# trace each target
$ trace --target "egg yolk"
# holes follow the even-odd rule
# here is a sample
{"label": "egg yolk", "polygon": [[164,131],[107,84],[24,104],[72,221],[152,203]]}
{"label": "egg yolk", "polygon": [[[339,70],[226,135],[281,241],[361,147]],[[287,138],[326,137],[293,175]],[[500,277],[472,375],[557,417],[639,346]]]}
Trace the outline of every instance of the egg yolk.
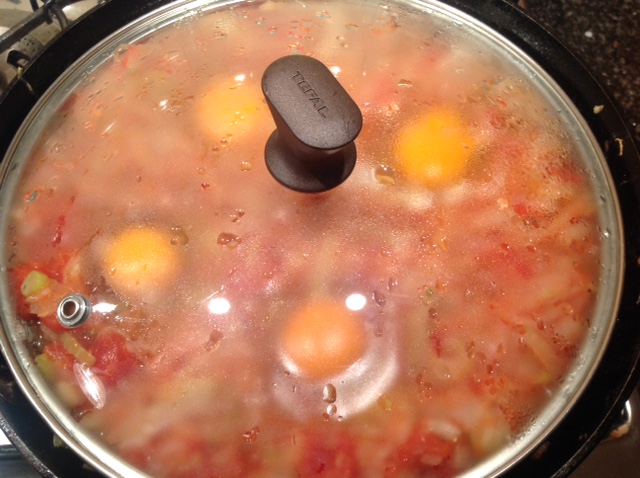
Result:
{"label": "egg yolk", "polygon": [[469,162],[475,143],[461,118],[453,111],[445,109],[435,109],[407,126],[401,131],[397,145],[397,152],[400,169],[409,177],[422,182],[430,187],[438,187],[446,185],[459,178],[464,172]]}
{"label": "egg yolk", "polygon": [[122,231],[109,242],[104,250],[102,267],[105,280],[111,288],[122,295],[138,297],[143,296],[152,291],[167,285],[175,275],[179,260],[179,249],[171,243],[171,234],[161,229],[150,227],[132,227]]}
{"label": "egg yolk", "polygon": [[231,136],[245,132],[254,127],[260,120],[259,113],[263,108],[261,97],[249,84],[243,83],[237,84],[220,81],[213,84],[206,89],[198,101],[196,114],[200,127],[214,140],[222,140]]}
{"label": "egg yolk", "polygon": [[345,370],[362,356],[365,350],[365,333],[363,325],[360,319],[346,308],[330,302],[315,302],[301,307],[292,313],[285,325],[281,338],[281,347],[284,354],[294,365],[301,375],[313,379],[320,379],[332,376]]}

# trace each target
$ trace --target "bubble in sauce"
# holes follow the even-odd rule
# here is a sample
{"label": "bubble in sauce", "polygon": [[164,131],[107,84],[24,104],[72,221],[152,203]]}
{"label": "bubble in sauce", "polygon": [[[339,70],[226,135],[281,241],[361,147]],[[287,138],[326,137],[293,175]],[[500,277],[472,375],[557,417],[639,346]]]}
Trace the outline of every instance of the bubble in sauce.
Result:
{"label": "bubble in sauce", "polygon": [[324,386],[323,391],[323,401],[324,401],[331,404],[335,402],[337,398],[337,392],[335,386],[331,384],[328,384]]}
{"label": "bubble in sauce", "polygon": [[224,233],[220,233],[217,239],[217,244],[227,247],[231,249],[236,248],[241,242],[241,238],[235,234],[223,232]]}
{"label": "bubble in sauce", "polygon": [[253,428],[246,432],[242,435],[244,440],[248,443],[252,443],[256,441],[260,433],[260,428],[257,426],[253,427]]}
{"label": "bubble in sauce", "polygon": [[62,143],[58,142],[55,142],[50,148],[50,152],[53,153],[58,153],[63,151],[66,149]]}
{"label": "bubble in sauce", "polygon": [[391,167],[384,165],[379,165],[374,171],[375,179],[378,183],[386,185],[391,185],[395,184],[396,180],[395,175],[395,171]]}
{"label": "bubble in sauce", "polygon": [[385,295],[381,291],[375,290],[373,292],[373,297],[374,301],[378,306],[382,307],[386,304],[387,300]]}
{"label": "bubble in sauce", "polygon": [[388,279],[387,285],[387,289],[388,291],[392,291],[396,289],[397,288],[399,283],[397,279],[392,277]]}
{"label": "bubble in sauce", "polygon": [[205,349],[209,352],[218,349],[224,336],[223,333],[216,329],[215,329],[210,332],[209,339],[205,345]]}
{"label": "bubble in sauce", "polygon": [[185,245],[189,243],[189,238],[184,230],[181,226],[175,226],[171,228],[171,244],[176,245]]}
{"label": "bubble in sauce", "polygon": [[237,209],[235,212],[230,215],[230,218],[231,222],[236,222],[243,218],[245,214],[245,211],[241,209]]}
{"label": "bubble in sauce", "polygon": [[[224,148],[225,147],[232,142],[233,138],[233,134],[228,133],[224,135],[220,141],[220,142]],[[239,118],[242,119],[242,117]]]}

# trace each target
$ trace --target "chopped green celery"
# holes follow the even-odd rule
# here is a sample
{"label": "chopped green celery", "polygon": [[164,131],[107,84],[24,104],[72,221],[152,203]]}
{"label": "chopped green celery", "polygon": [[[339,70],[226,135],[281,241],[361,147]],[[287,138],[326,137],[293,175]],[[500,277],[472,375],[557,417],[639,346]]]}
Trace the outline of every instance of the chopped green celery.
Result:
{"label": "chopped green celery", "polygon": [[50,284],[50,278],[45,274],[41,272],[36,270],[31,270],[27,275],[23,281],[21,285],[21,293],[26,297],[34,296],[39,293]]}
{"label": "chopped green celery", "polygon": [[54,380],[56,373],[56,368],[50,357],[45,353],[43,353],[36,356],[34,360],[36,367],[45,380],[50,381]]}
{"label": "chopped green celery", "polygon": [[60,337],[61,342],[64,347],[66,351],[73,355],[77,360],[87,365],[87,366],[91,366],[95,364],[96,358],[79,343],[76,338],[69,333],[65,331]]}

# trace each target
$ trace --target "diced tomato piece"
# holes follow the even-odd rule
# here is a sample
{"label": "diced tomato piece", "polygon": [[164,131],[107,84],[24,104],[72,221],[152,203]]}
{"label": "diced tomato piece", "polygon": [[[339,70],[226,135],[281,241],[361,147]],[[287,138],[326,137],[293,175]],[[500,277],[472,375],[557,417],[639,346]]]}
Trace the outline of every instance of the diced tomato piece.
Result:
{"label": "diced tomato piece", "polygon": [[440,437],[434,433],[417,429],[410,436],[398,449],[385,470],[385,476],[389,477],[401,475],[406,472],[423,474],[429,471],[431,475],[446,477],[456,474],[450,459],[455,455],[456,443]]}
{"label": "diced tomato piece", "polygon": [[352,439],[345,435],[343,435],[334,440],[323,441],[319,438],[311,437],[308,440],[302,461],[297,468],[299,475],[303,477],[317,476],[338,477],[346,478],[358,476],[358,470],[359,466],[356,455],[355,446]]}
{"label": "diced tomato piece", "polygon": [[529,207],[524,203],[515,203],[513,207],[514,212],[518,215],[522,217],[525,217],[531,215],[531,212]]}
{"label": "diced tomato piece", "polygon": [[499,243],[491,250],[480,257],[480,263],[483,269],[504,277],[509,276],[521,277],[527,279],[531,279],[535,274],[537,261],[541,259],[534,254],[529,249],[511,245],[506,243]]}
{"label": "diced tomato piece", "polygon": [[104,331],[98,335],[95,341],[89,349],[89,351],[96,359],[96,363],[92,367],[102,373],[101,377],[105,385],[113,384],[130,373],[141,364],[134,354],[127,349],[127,338],[121,334],[115,331]]}
{"label": "diced tomato piece", "polygon": [[[129,462],[148,471],[153,475],[169,476],[173,478],[207,478],[223,476],[254,476],[259,467],[240,447],[232,450],[207,442],[202,431],[202,424],[196,420],[184,420],[178,424],[172,425],[162,430],[146,442],[121,451],[122,456]],[[151,461],[151,456],[162,457],[161,460]]]}
{"label": "diced tomato piece", "polygon": [[554,162],[545,167],[545,171],[550,177],[554,177],[559,179],[566,183],[580,185],[583,183],[585,175],[581,172],[575,164],[567,162],[556,163]]}
{"label": "diced tomato piece", "polygon": [[60,282],[64,281],[65,270],[71,258],[71,254],[61,251],[53,257],[51,259],[46,265],[46,272],[53,278]]}
{"label": "diced tomato piece", "polygon": [[487,116],[488,120],[492,127],[496,129],[501,130],[507,128],[508,124],[508,118],[507,113],[497,108],[493,108],[487,112]]}
{"label": "diced tomato piece", "polygon": [[533,220],[537,220],[544,219],[548,214],[538,207],[535,207],[534,205],[521,202],[517,202],[513,207],[514,212],[519,216],[525,219]]}

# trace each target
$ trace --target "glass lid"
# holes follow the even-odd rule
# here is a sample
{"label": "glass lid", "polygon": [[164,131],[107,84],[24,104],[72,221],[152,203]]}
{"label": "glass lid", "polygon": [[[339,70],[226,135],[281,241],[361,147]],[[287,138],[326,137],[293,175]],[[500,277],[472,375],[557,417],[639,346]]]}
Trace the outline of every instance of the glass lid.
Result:
{"label": "glass lid", "polygon": [[[123,29],[82,58],[51,88],[24,125],[5,158],[2,189],[3,285],[3,349],[29,396],[61,438],[95,468],[110,476],[363,476],[442,477],[499,474],[538,445],[577,399],[599,360],[616,313],[621,273],[621,226],[616,201],[602,154],[581,116],[549,76],[516,47],[475,20],[435,1],[311,2],[178,2]],[[265,156],[274,141],[287,143],[282,158],[316,152],[327,165],[343,154],[345,174],[325,191],[303,192],[290,188]],[[330,121],[335,140],[327,146],[318,125]],[[293,61],[275,81],[270,75],[281,62]]]}

